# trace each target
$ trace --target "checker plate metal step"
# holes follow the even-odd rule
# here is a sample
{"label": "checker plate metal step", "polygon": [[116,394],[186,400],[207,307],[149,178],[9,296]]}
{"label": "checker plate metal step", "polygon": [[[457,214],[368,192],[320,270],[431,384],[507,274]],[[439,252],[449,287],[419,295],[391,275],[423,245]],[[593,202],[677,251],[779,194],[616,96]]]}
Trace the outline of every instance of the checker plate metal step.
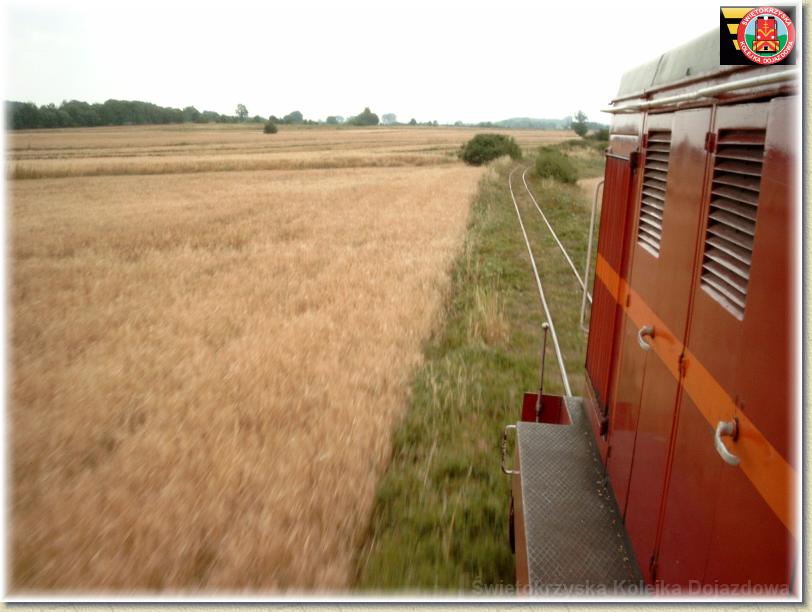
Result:
{"label": "checker plate metal step", "polygon": [[566,406],[572,420],[571,425],[524,422],[517,423],[517,445],[522,515],[526,552],[527,568],[528,585],[532,593],[550,593],[557,589],[593,589],[611,593],[639,590],[642,580],[618,508],[611,491],[584,413],[583,402],[578,398],[566,398]]}

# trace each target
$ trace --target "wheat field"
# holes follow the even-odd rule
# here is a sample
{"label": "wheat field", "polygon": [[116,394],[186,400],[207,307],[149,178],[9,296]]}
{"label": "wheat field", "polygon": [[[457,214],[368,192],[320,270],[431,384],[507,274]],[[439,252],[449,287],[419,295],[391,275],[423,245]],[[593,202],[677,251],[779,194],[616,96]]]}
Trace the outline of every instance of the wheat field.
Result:
{"label": "wheat field", "polygon": [[[295,170],[362,167],[393,167],[439,165],[458,163],[455,154],[461,145],[476,133],[494,131],[465,128],[424,128],[382,127],[359,129],[300,128],[284,129],[275,135],[264,135],[257,126],[221,125],[203,128],[191,125],[168,127],[105,128],[28,131],[14,133],[9,140],[7,176],[16,179],[137,174],[161,174],[263,170]],[[512,132],[519,145],[529,147],[558,142],[568,137],[565,132],[525,130]]]}
{"label": "wheat field", "polygon": [[[9,246],[9,568],[11,592],[331,592],[347,590],[377,484],[390,452],[389,434],[405,408],[410,376],[421,359],[421,343],[441,324],[451,262],[462,246],[470,201],[484,170],[462,166],[453,153],[474,132],[460,129],[283,129],[273,137],[239,126],[51,130],[10,134],[7,143]],[[564,138],[551,132],[515,132],[524,147]]]}

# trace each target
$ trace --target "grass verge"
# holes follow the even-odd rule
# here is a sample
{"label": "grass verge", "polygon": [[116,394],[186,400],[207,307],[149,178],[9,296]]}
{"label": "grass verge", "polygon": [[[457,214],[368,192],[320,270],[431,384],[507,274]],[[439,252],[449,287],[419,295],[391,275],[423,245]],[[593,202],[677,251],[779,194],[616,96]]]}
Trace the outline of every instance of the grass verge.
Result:
{"label": "grass verge", "polygon": [[483,583],[512,582],[514,560],[508,544],[509,482],[499,469],[498,441],[503,425],[516,419],[520,392],[535,385],[542,316],[506,182],[508,163],[498,162],[483,179],[472,207],[464,250],[452,269],[452,294],[446,307],[446,324],[425,346],[425,361],[413,380],[409,410],[394,433],[391,463],[379,485],[367,542],[359,554],[357,584],[361,590],[470,590],[478,579]]}
{"label": "grass verge", "polygon": [[[536,388],[543,314],[507,184],[511,163],[503,159],[489,170],[473,203],[464,250],[453,266],[451,295],[446,307],[446,325],[435,333],[424,349],[425,360],[412,383],[409,409],[394,433],[391,463],[380,482],[366,542],[358,554],[356,587],[363,591],[473,591],[477,586],[514,583],[514,559],[508,544],[509,481],[499,468],[499,440],[503,425],[517,420],[522,392]],[[581,392],[585,337],[578,329],[580,288],[527,194],[518,171],[514,175],[514,190],[533,248],[556,325],[574,393]],[[579,267],[584,258],[590,200],[578,186],[537,179],[528,171],[528,184]],[[546,391],[560,394],[563,389],[552,351],[548,349]],[[598,164],[590,157],[573,155],[583,178],[594,174]]]}

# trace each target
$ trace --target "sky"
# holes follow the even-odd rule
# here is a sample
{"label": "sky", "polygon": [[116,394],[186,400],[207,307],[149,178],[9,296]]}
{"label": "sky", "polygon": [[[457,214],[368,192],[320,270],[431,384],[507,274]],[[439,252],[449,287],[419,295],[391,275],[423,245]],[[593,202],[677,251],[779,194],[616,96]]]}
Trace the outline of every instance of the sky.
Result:
{"label": "sky", "polygon": [[685,0],[678,3],[615,1],[567,3],[518,0],[492,1],[345,1],[187,2],[167,0],[82,1],[2,0],[4,54],[3,99],[47,104],[73,99],[99,103],[109,98],[141,100],[178,108],[189,106],[233,115],[237,104],[245,104],[250,114],[282,116],[297,109],[310,119],[357,115],[367,105],[377,114],[395,113],[400,121],[475,122],[521,116],[559,118],[584,110],[590,119],[609,123],[611,116],[601,113],[616,92],[623,72],[719,26],[719,2]]}

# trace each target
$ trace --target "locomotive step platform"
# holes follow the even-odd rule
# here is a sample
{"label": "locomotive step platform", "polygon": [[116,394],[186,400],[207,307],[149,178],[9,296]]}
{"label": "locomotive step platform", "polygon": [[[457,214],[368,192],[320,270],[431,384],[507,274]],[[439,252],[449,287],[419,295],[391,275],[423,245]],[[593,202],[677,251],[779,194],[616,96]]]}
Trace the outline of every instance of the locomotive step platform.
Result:
{"label": "locomotive step platform", "polygon": [[516,464],[519,473],[513,475],[517,585],[532,594],[553,596],[640,593],[642,581],[616,502],[608,484],[581,399],[568,397],[563,404],[567,414],[560,421],[568,424],[520,421],[516,425]]}

